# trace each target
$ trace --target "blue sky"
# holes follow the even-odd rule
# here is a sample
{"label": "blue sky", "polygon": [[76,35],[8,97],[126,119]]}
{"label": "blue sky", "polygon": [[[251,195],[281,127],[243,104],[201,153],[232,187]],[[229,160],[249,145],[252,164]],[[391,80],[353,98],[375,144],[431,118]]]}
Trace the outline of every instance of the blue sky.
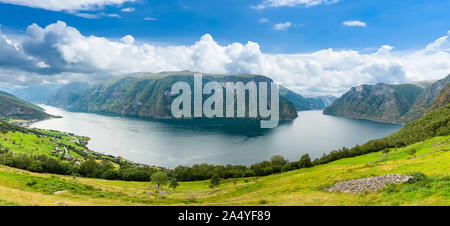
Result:
{"label": "blue sky", "polygon": [[[53,11],[9,4],[0,4],[0,22],[4,32],[24,32],[27,26],[33,23],[44,26],[61,20],[76,28],[84,34],[117,38],[130,34],[138,40],[167,44],[192,44],[203,34],[209,33],[221,44],[252,41],[259,43],[262,51],[274,53],[291,53],[301,51],[312,51],[328,48],[346,48],[357,49],[374,48],[386,44],[394,46],[398,49],[405,49],[422,47],[437,37],[445,35],[450,27],[450,1],[428,0],[342,0],[336,3],[305,7],[305,5],[270,7],[261,10],[253,9],[263,0],[226,0],[222,1],[200,0],[141,0],[137,2],[126,2],[120,5],[105,6],[103,10],[81,11],[86,14],[117,14],[121,18],[100,16],[96,19],[86,19],[66,11]],[[342,23],[350,20],[358,20],[366,23],[366,27],[346,27]],[[274,30],[274,24],[290,22],[291,26],[283,30]],[[122,12],[123,8],[133,8],[134,12]],[[147,17],[157,20],[142,20]]]}
{"label": "blue sky", "polygon": [[129,73],[187,70],[209,73],[249,73],[266,75],[288,88],[305,95],[340,95],[350,88],[361,84],[394,83],[438,79],[450,74],[450,1],[438,0],[211,0],[82,0],[75,1],[37,0],[0,0],[0,85],[16,85],[25,86],[46,83],[65,83],[73,81],[85,81],[92,82]]}

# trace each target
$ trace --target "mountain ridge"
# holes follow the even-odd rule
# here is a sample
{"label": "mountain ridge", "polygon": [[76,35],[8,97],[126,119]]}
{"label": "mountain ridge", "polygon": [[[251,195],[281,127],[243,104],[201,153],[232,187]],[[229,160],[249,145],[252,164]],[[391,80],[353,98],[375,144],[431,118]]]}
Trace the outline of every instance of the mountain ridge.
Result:
{"label": "mountain ridge", "polygon": [[305,97],[297,93],[282,86],[280,86],[280,96],[282,96],[292,103],[296,109],[296,110],[300,111],[311,110],[321,110],[330,105],[336,98],[337,97],[331,96],[321,96],[309,97]]}
{"label": "mountain ridge", "polygon": [[363,119],[382,122],[401,124],[405,124],[421,117],[431,106],[436,96],[450,81],[450,75],[429,85],[425,86],[420,86],[410,83],[393,85],[381,83],[374,85],[362,85],[352,88],[342,96],[334,101],[331,105],[324,109],[324,114],[350,118]]}
{"label": "mountain ridge", "polygon": [[[72,111],[81,111],[101,113],[109,113],[127,116],[141,117],[159,119],[169,119],[173,118],[171,113],[170,106],[174,98],[170,93],[172,84],[180,81],[188,83],[193,87],[193,72],[166,72],[164,73],[141,73],[118,77],[99,82],[89,87],[85,92],[81,93],[76,100],[62,104],[52,101],[47,102],[50,105],[54,105],[65,108]],[[203,74],[203,84],[210,81],[227,82],[235,82],[240,81],[245,83],[250,81],[261,82],[272,82],[272,80],[264,76],[258,75],[243,74],[233,75],[211,74]],[[293,120],[298,116],[296,111],[292,104],[282,97],[280,97],[280,120]]]}
{"label": "mountain ridge", "polygon": [[20,99],[9,93],[8,92],[0,91],[0,116],[5,117],[9,119],[34,120],[41,120],[52,116],[46,113],[45,113],[43,109],[35,105]]}

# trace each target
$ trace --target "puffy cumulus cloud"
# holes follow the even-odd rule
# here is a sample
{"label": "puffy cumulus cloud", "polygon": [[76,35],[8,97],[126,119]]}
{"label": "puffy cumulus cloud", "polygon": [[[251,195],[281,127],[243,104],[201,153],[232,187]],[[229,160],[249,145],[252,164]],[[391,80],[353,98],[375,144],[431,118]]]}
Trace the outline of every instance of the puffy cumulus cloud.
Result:
{"label": "puffy cumulus cloud", "polygon": [[289,7],[302,6],[309,7],[324,4],[333,4],[339,2],[339,0],[264,0],[259,4],[255,6],[252,7],[255,9],[263,9],[273,7],[280,7],[284,6]]}
{"label": "puffy cumulus cloud", "polygon": [[25,37],[19,42],[10,41],[6,35],[0,35],[0,81],[8,82],[8,77],[15,77],[10,82],[27,84],[39,82],[64,82],[76,80],[92,81],[104,79],[123,74],[144,71],[151,72],[188,70],[209,73],[249,73],[266,75],[299,93],[309,95],[329,94],[340,95],[351,87],[366,83],[372,84],[380,82],[391,83],[434,79],[438,79],[450,73],[450,53],[447,35],[438,39],[423,49],[412,51],[396,51],[392,46],[386,45],[371,53],[363,53],[353,50],[342,50],[326,49],[310,53],[284,54],[273,54],[263,53],[257,43],[251,42],[220,45],[208,34],[203,35],[196,43],[186,46],[159,46],[135,42],[132,36],[128,35],[116,42],[103,37],[83,35],[76,29],[67,25],[63,22],[58,22],[43,28],[35,24],[29,26]]}
{"label": "puffy cumulus cloud", "polygon": [[56,11],[85,11],[96,10],[109,5],[120,5],[126,2],[133,2],[136,0],[78,0],[74,1],[52,0],[0,0],[0,3],[4,3],[25,6],[35,8],[39,8],[47,10]]}
{"label": "puffy cumulus cloud", "polygon": [[8,69],[9,68],[13,69],[18,68],[22,70],[31,70],[38,71],[48,66],[43,62],[41,62],[30,56],[25,53],[20,43],[14,41],[9,39],[0,31],[0,67]]}

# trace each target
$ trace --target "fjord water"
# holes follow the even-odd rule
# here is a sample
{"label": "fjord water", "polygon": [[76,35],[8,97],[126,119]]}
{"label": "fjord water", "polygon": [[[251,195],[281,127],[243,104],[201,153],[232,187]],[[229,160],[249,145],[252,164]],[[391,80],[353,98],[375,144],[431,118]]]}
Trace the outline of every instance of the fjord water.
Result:
{"label": "fjord water", "polygon": [[52,129],[90,137],[89,148],[95,151],[116,156],[122,156],[130,160],[147,164],[168,167],[175,167],[179,165],[190,165],[202,163],[219,164],[238,164],[249,165],[258,161],[269,160],[272,155],[281,155],[292,161],[297,161],[304,153],[309,153],[312,158],[320,157],[324,153],[343,147],[352,147],[358,144],[362,144],[372,139],[380,138],[396,132],[401,126],[397,125],[323,115],[321,111],[309,111],[299,112],[299,117],[291,123],[281,125],[275,129],[250,135],[246,133],[231,133],[212,128],[186,125],[172,124],[156,121],[114,116],[106,116],[97,114],[68,112],[62,109],[44,105],[40,105],[50,114],[64,117],[42,121],[32,124],[31,127],[46,129]]}

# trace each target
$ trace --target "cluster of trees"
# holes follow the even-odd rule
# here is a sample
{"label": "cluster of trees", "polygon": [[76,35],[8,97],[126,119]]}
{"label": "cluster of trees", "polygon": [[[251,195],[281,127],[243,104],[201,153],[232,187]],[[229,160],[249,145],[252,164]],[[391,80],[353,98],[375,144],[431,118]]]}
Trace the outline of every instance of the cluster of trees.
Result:
{"label": "cluster of trees", "polygon": [[2,149],[0,152],[0,163],[12,167],[40,173],[48,173],[96,178],[115,180],[138,181],[150,181],[153,174],[159,171],[159,169],[148,167],[136,167],[130,164],[123,164],[117,169],[111,162],[103,160],[98,161],[93,158],[89,158],[79,164],[72,161],[65,161],[44,155],[29,155],[23,154],[15,155],[11,153],[6,149]]}
{"label": "cluster of trees", "polygon": [[7,148],[1,150],[0,154],[1,163],[11,167],[28,170],[33,172],[44,173],[50,173],[66,175],[71,175],[78,171],[75,169],[77,168],[75,164],[70,162],[66,162],[44,155],[33,156],[24,154],[15,155],[9,152]]}
{"label": "cluster of trees", "polygon": [[170,188],[175,189],[179,185],[177,180],[168,176],[167,172],[151,167],[136,167],[132,165],[122,165],[117,170],[112,163],[104,160],[98,162],[94,158],[90,158],[78,165],[73,162],[67,161],[63,161],[44,155],[40,155],[34,156],[22,154],[20,155],[14,155],[9,152],[8,149],[0,149],[0,155],[1,163],[11,167],[17,168],[40,173],[48,173],[96,178],[115,180],[138,181],[151,181],[156,183],[158,187],[168,184]]}
{"label": "cluster of trees", "polygon": [[309,155],[305,154],[297,161],[289,161],[281,156],[277,155],[271,157],[270,161],[264,161],[253,164],[249,167],[242,165],[211,165],[206,163],[193,165],[192,167],[186,166],[179,166],[168,171],[169,175],[175,178],[179,181],[189,181],[204,180],[212,178],[216,174],[221,178],[238,178],[260,176],[265,176],[277,173],[290,171],[302,168],[306,168],[321,164],[325,164],[339,159],[353,157],[373,152],[380,151],[390,148],[404,146],[404,144],[399,145],[391,143],[386,138],[372,141],[360,146],[356,146],[350,149],[345,147],[340,149],[331,151],[329,154],[323,154],[323,156],[312,161]]}
{"label": "cluster of trees", "polygon": [[204,180],[212,178],[216,175],[221,178],[237,178],[259,176],[264,176],[276,173],[284,172],[301,168],[311,167],[313,164],[309,155],[305,154],[297,161],[290,162],[281,156],[277,155],[271,157],[270,161],[264,161],[253,164],[249,167],[242,165],[228,165],[224,166],[220,165],[211,165],[206,163],[193,165],[192,167],[186,166],[179,166],[174,169],[168,170],[169,175],[175,178],[179,181],[187,181]]}
{"label": "cluster of trees", "polygon": [[22,133],[27,133],[29,132],[28,129],[12,124],[8,123],[4,121],[0,121],[0,132],[3,133],[7,133],[9,131],[13,132],[15,131],[24,132]]}

